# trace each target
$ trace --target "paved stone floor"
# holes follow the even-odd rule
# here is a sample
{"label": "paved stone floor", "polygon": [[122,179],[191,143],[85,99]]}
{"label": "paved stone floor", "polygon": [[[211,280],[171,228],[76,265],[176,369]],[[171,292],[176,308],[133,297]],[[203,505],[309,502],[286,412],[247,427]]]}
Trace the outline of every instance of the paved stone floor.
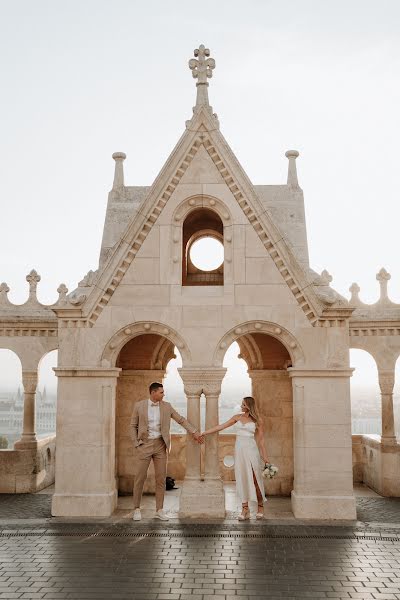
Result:
{"label": "paved stone floor", "polygon": [[[122,499],[115,515],[109,519],[54,519],[49,516],[51,494],[21,495],[0,495],[0,599],[70,599],[161,600],[294,599],[319,598],[400,600],[400,500],[382,498],[366,489],[358,489],[357,494],[358,520],[351,524],[302,523],[291,518],[281,518],[288,510],[287,499],[274,499],[277,508],[269,508],[265,520],[240,523],[230,515],[224,521],[211,523],[192,521],[184,523],[175,517],[166,523],[152,519],[152,498],[145,500],[147,515],[141,522],[132,522],[129,499]],[[175,491],[167,498],[172,514],[179,492]]]}

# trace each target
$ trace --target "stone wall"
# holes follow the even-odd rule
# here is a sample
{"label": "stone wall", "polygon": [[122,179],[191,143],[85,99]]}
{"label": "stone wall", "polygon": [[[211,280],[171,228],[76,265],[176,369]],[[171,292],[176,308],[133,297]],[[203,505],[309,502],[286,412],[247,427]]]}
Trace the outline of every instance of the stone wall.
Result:
{"label": "stone wall", "polygon": [[55,458],[56,436],[54,435],[39,440],[36,448],[24,449],[20,449],[0,450],[0,493],[34,493],[54,483],[55,477]]}
{"label": "stone wall", "polygon": [[380,494],[387,497],[400,497],[400,444],[390,445],[382,444],[380,435],[352,435],[353,459],[353,481],[356,483],[363,483]]}
{"label": "stone wall", "polygon": [[[122,370],[118,379],[116,397],[116,470],[118,481],[118,489],[120,494],[131,494],[133,489],[134,471],[135,458],[134,453],[134,448],[129,433],[129,425],[134,405],[138,401],[148,397],[148,385],[154,381],[161,381],[164,375],[164,371],[148,370]],[[154,489],[154,470],[152,462],[147,483],[146,481],[145,491],[150,491]]]}
{"label": "stone wall", "polygon": [[294,473],[293,448],[293,406],[292,383],[286,370],[262,370],[248,372],[252,380],[253,395],[257,402],[263,420],[265,431],[265,444],[268,457],[272,463],[279,467],[279,474],[273,479],[268,482],[268,494],[273,495],[290,496],[293,487]]}

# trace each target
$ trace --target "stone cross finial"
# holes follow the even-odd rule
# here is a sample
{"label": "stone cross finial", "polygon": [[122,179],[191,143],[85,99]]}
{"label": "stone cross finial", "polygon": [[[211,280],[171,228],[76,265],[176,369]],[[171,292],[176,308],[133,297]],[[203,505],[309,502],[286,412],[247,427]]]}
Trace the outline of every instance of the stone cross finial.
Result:
{"label": "stone cross finial", "polygon": [[324,284],[322,285],[327,285],[329,286],[333,279],[333,278],[327,270],[323,270],[321,273],[320,278],[321,276],[321,282]]}
{"label": "stone cross finial", "polygon": [[295,150],[288,150],[285,154],[289,161],[288,168],[287,184],[293,187],[299,187],[297,173],[296,160],[299,155],[299,152]]}
{"label": "stone cross finial", "polygon": [[387,299],[388,299],[388,295],[387,290],[388,281],[391,279],[391,275],[383,268],[382,267],[378,273],[377,272],[376,278],[380,285],[380,301]]}
{"label": "stone cross finial", "polygon": [[352,293],[351,298],[349,302],[351,304],[359,304],[360,300],[359,296],[360,288],[358,284],[354,282],[350,285],[349,291]]}
{"label": "stone cross finial", "polygon": [[61,283],[59,287],[58,286],[57,291],[59,295],[58,302],[59,304],[63,304],[66,303],[66,296],[68,292],[68,289],[64,283]]}
{"label": "stone cross finial", "polygon": [[115,161],[115,168],[113,185],[112,190],[121,190],[124,186],[124,179],[123,162],[126,158],[126,154],[122,152],[116,152],[111,156]]}
{"label": "stone cross finial", "polygon": [[210,55],[210,50],[203,45],[200,45],[199,48],[194,50],[194,55],[196,58],[189,59],[189,67],[192,71],[192,76],[198,80],[196,84],[197,92],[196,107],[202,105],[209,106],[208,93],[207,89],[209,85],[206,78],[212,78],[212,70],[215,68],[216,64],[214,59],[209,57]]}
{"label": "stone cross finial", "polygon": [[4,282],[0,284],[0,304],[7,305],[11,304],[10,303],[8,299],[8,293],[10,290],[9,285],[8,287],[7,283]]}
{"label": "stone cross finial", "polygon": [[37,285],[40,282],[41,278],[39,274],[33,269],[26,277],[26,280],[29,284],[29,298],[32,299],[36,299],[36,295]]}

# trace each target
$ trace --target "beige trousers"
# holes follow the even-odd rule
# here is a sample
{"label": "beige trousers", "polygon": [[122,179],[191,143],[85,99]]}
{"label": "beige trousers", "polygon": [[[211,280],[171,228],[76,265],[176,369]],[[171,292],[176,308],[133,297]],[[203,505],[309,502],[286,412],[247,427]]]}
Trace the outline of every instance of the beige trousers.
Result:
{"label": "beige trousers", "polygon": [[156,510],[162,509],[164,500],[166,477],[167,455],[165,441],[161,438],[146,441],[136,448],[135,456],[136,460],[133,493],[134,508],[140,508],[141,499],[150,461],[153,460],[155,473],[155,482]]}

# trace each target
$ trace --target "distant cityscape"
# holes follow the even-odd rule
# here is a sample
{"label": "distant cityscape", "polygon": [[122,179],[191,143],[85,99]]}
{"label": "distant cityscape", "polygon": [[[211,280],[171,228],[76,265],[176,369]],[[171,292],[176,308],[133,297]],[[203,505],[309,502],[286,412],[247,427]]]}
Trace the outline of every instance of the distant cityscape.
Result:
{"label": "distant cityscape", "polygon": [[[381,413],[379,392],[370,387],[352,389],[352,432],[356,434],[381,434]],[[20,386],[14,391],[0,391],[0,437],[4,448],[5,440],[9,449],[13,447],[14,442],[21,437],[23,422],[23,394]],[[240,411],[240,403],[243,396],[250,394],[250,381],[236,378],[227,374],[222,387],[219,408],[219,422],[225,422],[234,414]],[[39,438],[56,432],[56,390],[49,391],[44,387],[36,392],[36,429]],[[184,394],[182,381],[172,373],[164,382],[166,394],[166,398],[180,414],[186,415],[186,402]],[[400,393],[394,393],[394,403],[396,434],[400,440]],[[205,399],[202,395],[201,402],[202,429],[205,429]],[[171,427],[171,432],[180,434],[184,430],[172,420]],[[234,434],[234,427],[225,432]]]}
{"label": "distant cityscape", "polygon": [[[23,394],[20,387],[14,392],[0,391],[0,437],[7,440],[8,444],[7,448],[12,448],[14,443],[21,437],[23,426]],[[39,438],[56,431],[56,394],[54,391],[48,393],[45,386],[42,390],[38,390],[36,394],[36,431]]]}

